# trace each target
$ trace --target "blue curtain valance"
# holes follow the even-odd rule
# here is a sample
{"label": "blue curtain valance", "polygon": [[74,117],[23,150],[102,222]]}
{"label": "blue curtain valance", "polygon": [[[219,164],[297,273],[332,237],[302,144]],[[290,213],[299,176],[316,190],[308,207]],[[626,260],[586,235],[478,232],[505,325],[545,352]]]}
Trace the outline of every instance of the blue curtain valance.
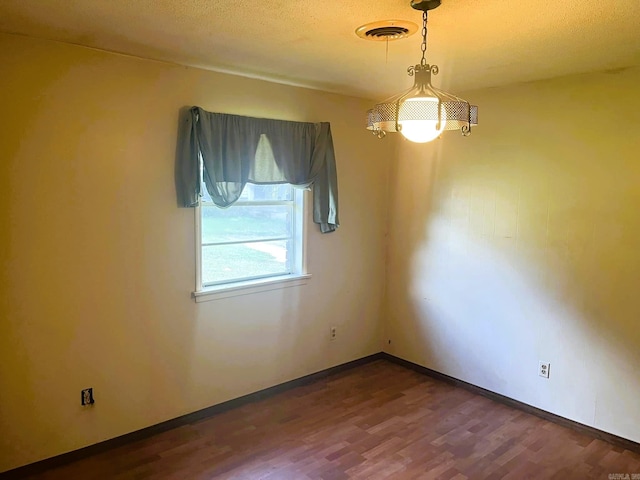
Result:
{"label": "blue curtain valance", "polygon": [[323,233],[332,232],[339,226],[337,180],[335,157],[329,122],[315,123],[286,121],[208,112],[193,106],[181,120],[176,171],[176,183],[179,205],[185,207],[195,207],[200,196],[199,165],[202,158],[204,184],[214,203],[223,208],[232,205],[240,196],[246,184],[288,183],[301,188],[313,186],[314,209],[313,218]]}

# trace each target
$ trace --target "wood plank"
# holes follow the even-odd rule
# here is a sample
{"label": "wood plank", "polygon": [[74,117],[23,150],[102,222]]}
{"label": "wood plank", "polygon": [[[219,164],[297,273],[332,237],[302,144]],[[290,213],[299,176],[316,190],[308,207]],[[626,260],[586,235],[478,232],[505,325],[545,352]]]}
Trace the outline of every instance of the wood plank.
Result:
{"label": "wood plank", "polygon": [[438,478],[445,479],[606,478],[609,473],[640,474],[640,454],[546,420],[385,360],[378,360],[252,403],[248,403],[208,418],[198,419],[189,424],[47,471],[28,478],[48,480],[84,478],[103,479],[295,479],[415,479]]}

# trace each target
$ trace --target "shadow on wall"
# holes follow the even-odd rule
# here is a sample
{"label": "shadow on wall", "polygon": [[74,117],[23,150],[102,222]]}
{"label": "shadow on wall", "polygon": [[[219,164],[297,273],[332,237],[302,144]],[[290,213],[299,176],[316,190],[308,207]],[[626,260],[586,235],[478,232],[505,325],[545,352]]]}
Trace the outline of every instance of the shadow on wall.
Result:
{"label": "shadow on wall", "polygon": [[[640,125],[640,98],[634,94],[640,71],[573,77],[474,94],[483,111],[482,124],[470,138],[461,138],[452,133],[429,145],[415,145],[402,141],[392,181],[393,187],[387,297],[388,338],[387,352],[552,412],[636,441],[640,440],[640,414],[635,406],[640,395],[640,377],[635,373],[640,365],[640,298],[635,293],[640,275],[640,237],[638,141],[633,133]],[[552,363],[550,380],[537,376],[538,360]]]}

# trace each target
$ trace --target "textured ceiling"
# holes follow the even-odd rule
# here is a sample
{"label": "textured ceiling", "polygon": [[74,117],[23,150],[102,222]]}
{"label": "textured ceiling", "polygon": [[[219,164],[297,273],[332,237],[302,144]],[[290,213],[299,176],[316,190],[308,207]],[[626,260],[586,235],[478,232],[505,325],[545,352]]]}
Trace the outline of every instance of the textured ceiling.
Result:
{"label": "textured ceiling", "polygon": [[[149,58],[371,98],[383,98],[409,87],[412,81],[406,74],[407,67],[420,59],[420,35],[389,43],[387,56],[385,42],[370,42],[358,38],[353,31],[362,24],[378,20],[401,19],[421,23],[421,13],[410,8],[408,0],[298,0],[225,1],[207,0],[0,0],[0,31],[56,40]],[[433,81],[437,86],[457,92],[577,73],[640,66],[640,0],[536,0],[443,0],[442,6],[430,13],[427,62],[440,65],[440,75]]]}

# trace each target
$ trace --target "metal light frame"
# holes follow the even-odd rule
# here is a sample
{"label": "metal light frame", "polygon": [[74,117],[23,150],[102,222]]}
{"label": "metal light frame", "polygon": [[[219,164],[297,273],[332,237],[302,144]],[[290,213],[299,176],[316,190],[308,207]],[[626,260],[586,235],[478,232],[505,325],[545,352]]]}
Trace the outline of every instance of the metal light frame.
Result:
{"label": "metal light frame", "polygon": [[[427,39],[427,11],[439,7],[441,0],[413,0],[411,4],[412,8],[423,11],[422,47],[422,58],[420,63],[407,69],[408,75],[416,77],[414,85],[409,89],[377,104],[371,109],[367,111],[367,129],[379,138],[383,138],[387,132],[401,132],[402,128],[401,122],[407,120],[425,120],[434,122],[438,131],[460,129],[464,137],[470,135],[472,126],[478,125],[478,107],[461,98],[438,89],[431,84],[431,76],[439,73],[438,65],[428,65],[425,58]],[[408,101],[414,99],[437,99],[437,101]]]}

